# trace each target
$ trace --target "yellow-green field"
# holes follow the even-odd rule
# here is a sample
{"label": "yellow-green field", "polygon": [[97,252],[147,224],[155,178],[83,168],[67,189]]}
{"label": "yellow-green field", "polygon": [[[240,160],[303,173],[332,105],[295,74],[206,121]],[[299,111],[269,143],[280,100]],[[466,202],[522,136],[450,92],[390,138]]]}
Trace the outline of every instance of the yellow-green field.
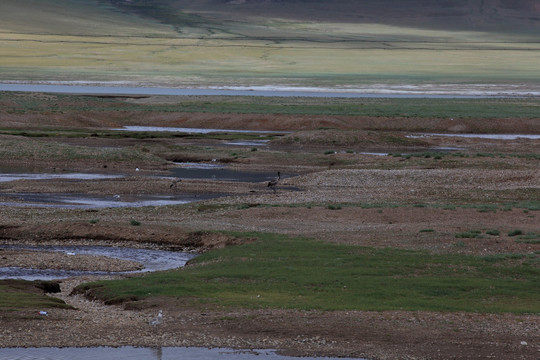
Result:
{"label": "yellow-green field", "polygon": [[237,21],[198,23],[186,22],[186,26],[174,27],[152,20],[121,12],[96,1],[22,1],[5,0],[0,6],[0,80],[96,80],[150,82],[168,85],[278,84],[324,86],[375,83],[533,83],[540,72],[540,44],[528,35],[509,34],[505,35],[485,32],[429,30],[370,24],[321,23],[249,18]]}

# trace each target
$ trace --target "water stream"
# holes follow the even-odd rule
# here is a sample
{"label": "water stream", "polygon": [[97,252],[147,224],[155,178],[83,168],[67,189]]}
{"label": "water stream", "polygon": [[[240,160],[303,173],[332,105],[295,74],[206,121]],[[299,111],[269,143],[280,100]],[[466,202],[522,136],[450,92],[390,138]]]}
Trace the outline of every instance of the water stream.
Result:
{"label": "water stream", "polygon": [[170,127],[142,126],[125,126],[121,128],[114,128],[110,130],[119,131],[147,132],[168,132],[181,133],[198,134],[221,133],[238,133],[261,134],[279,134],[288,133],[290,132],[278,131],[254,130],[232,129],[201,128],[192,128]]}
{"label": "water stream", "polygon": [[131,207],[160,206],[186,204],[197,201],[218,197],[220,195],[197,195],[185,194],[163,195],[154,195],[150,194],[114,196],[106,195],[94,195],[70,193],[3,193],[2,196],[7,199],[13,199],[13,201],[6,201],[0,202],[0,206],[23,207],[58,208],[69,209],[89,209],[110,208]]}
{"label": "water stream", "polygon": [[[320,357],[302,357],[302,358],[278,355],[274,350],[260,350],[256,349],[244,350],[238,350],[222,348],[215,348],[211,349],[203,348],[169,347],[153,348],[131,347],[120,347],[116,348],[106,347],[84,348],[8,348],[0,349],[0,360],[6,359],[13,360],[90,360],[100,359],[107,360],[176,360],[180,359],[199,360],[250,360],[254,359],[267,360],[331,360],[334,358]],[[353,358],[339,358],[342,360],[353,360]]]}
{"label": "water stream", "polygon": [[55,179],[78,180],[93,180],[112,179],[125,177],[122,175],[103,174],[81,173],[37,173],[11,172],[9,173],[0,173],[0,182],[5,182],[21,180],[40,180]]}
{"label": "water stream", "polygon": [[[134,261],[141,263],[144,267],[140,270],[125,272],[116,272],[112,274],[122,274],[144,272],[158,271],[172,269],[184,266],[187,261],[195,257],[195,254],[180,252],[122,247],[92,246],[36,246],[14,245],[0,245],[0,249],[30,250],[35,251],[52,251],[65,253],[67,255],[79,254],[80,255],[95,255]],[[46,280],[59,279],[78,276],[95,275],[110,275],[111,273],[104,272],[86,271],[42,269],[30,269],[15,267],[0,267],[0,279]]]}
{"label": "water stream", "polygon": [[106,83],[102,85],[95,85],[85,82],[72,82],[68,85],[52,81],[42,84],[6,82],[0,84],[0,91],[60,93],[103,95],[133,95],[150,96],[159,95],[182,96],[250,96],[273,97],[301,97],[324,98],[476,98],[499,97],[532,96],[538,96],[540,92],[515,89],[498,90],[480,89],[476,90],[466,89],[446,90],[442,89],[438,91],[427,87],[406,88],[386,85],[378,85],[359,88],[328,88],[306,87],[268,86],[237,87],[233,86],[220,88],[178,88],[135,86],[120,86],[125,84],[116,84]]}
{"label": "water stream", "polygon": [[[177,205],[210,199],[227,195],[225,194],[200,194],[179,192],[160,194],[110,194],[104,195],[80,193],[21,192],[16,193],[8,192],[4,193],[0,192],[1,199],[0,206],[21,207],[59,208],[68,209],[91,209]],[[271,180],[277,175],[273,172],[255,172],[229,169],[219,163],[176,163],[177,167],[170,170],[164,178],[173,179],[196,179],[220,181],[261,183]],[[0,183],[22,180],[29,180],[36,181],[52,179],[71,181],[90,181],[106,179],[123,178],[124,174],[60,173],[43,173],[30,171],[23,169],[0,169]],[[283,174],[282,177],[290,177],[296,174]],[[290,190],[298,190],[291,187]],[[159,175],[149,175],[150,177]]]}
{"label": "water stream", "polygon": [[[178,167],[170,170],[171,174],[177,178],[186,179],[200,179],[220,181],[243,182],[250,182],[255,183],[268,181],[277,176],[277,172],[263,172],[245,171],[216,167]],[[291,174],[282,174],[283,179],[284,178],[292,176]]]}

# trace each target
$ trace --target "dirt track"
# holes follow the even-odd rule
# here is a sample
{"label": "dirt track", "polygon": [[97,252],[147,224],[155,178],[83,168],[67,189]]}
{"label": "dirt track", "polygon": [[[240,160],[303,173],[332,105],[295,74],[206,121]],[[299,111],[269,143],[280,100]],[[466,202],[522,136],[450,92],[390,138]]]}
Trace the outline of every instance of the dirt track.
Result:
{"label": "dirt track", "polygon": [[[234,243],[234,239],[199,231],[208,230],[265,231],[308,236],[328,241],[360,245],[478,254],[501,253],[527,253],[540,250],[539,244],[519,242],[507,235],[508,231],[518,228],[526,232],[538,232],[538,213],[514,206],[506,211],[484,209],[484,205],[538,200],[540,192],[538,159],[510,156],[512,153],[540,153],[540,141],[489,141],[431,138],[421,143],[405,143],[414,150],[453,146],[466,149],[467,157],[417,158],[365,155],[359,151],[347,152],[352,146],[340,131],[327,132],[321,141],[316,130],[296,134],[298,142],[282,137],[244,158],[233,159],[229,153],[242,150],[225,146],[222,141],[190,140],[190,146],[213,146],[223,153],[228,166],[239,169],[269,169],[297,175],[283,179],[275,193],[267,188],[265,183],[231,183],[184,179],[175,191],[170,188],[170,180],[148,176],[164,173],[172,164],[107,163],[106,171],[129,173],[126,178],[100,181],[23,180],[0,184],[1,193],[36,192],[78,192],[98,194],[167,193],[174,191],[207,194],[226,193],[230,196],[179,207],[78,210],[14,208],[3,209],[0,215],[0,237],[5,242],[48,243],[80,243],[111,242],[124,245],[147,244],[176,249],[205,249]],[[63,281],[62,299],[80,310],[51,310],[48,319],[26,313],[2,315],[0,346],[96,346],[100,345],[181,346],[221,346],[243,348],[277,348],[288,354],[301,355],[356,356],[374,359],[464,359],[481,358],[536,359],[539,353],[540,318],[536,315],[500,315],[456,313],[402,312],[308,312],[281,310],[238,310],[227,312],[217,309],[195,309],[171,299],[157,299],[139,302],[127,309],[90,302],[78,295],[70,296],[71,289],[77,281]],[[104,172],[103,162],[91,161],[72,163],[46,159],[27,159],[26,165],[45,170],[55,169]],[[177,152],[170,147],[182,141],[166,139],[145,141],[143,146],[157,153],[208,162],[208,154]],[[49,142],[86,146],[107,146],[112,140],[80,139],[29,140],[22,138],[17,141],[34,141],[36,146]],[[498,229],[502,235],[478,239],[455,239],[456,233],[475,229]],[[194,117],[187,121],[155,119],[154,125],[199,127],[208,126],[207,116],[198,123]],[[165,311],[165,323],[157,328],[146,324],[159,308]],[[374,151],[389,144],[369,143],[372,135],[367,135],[361,150]],[[247,119],[229,116],[228,126],[239,128]],[[128,140],[115,142],[117,146],[140,148],[140,143]],[[472,156],[479,152],[504,153],[504,157]],[[316,129],[323,119],[315,117],[309,128]],[[359,204],[394,204],[370,209]],[[1,159],[0,165],[14,166],[10,159]],[[140,221],[142,226],[131,226],[129,219]],[[335,154],[323,154],[331,146]],[[29,254],[25,261],[38,261]],[[142,171],[133,173],[139,165]]]}

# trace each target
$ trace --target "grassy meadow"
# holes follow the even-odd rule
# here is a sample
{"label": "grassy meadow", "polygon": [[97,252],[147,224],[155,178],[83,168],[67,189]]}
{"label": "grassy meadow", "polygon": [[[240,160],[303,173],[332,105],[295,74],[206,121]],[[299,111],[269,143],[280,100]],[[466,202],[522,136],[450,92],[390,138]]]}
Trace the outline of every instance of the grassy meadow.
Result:
{"label": "grassy meadow", "polygon": [[82,290],[92,289],[91,294],[109,303],[160,296],[176,298],[179,302],[199,306],[221,307],[278,308],[312,310],[407,310],[540,313],[539,273],[540,254],[504,254],[487,256],[435,255],[426,252],[391,249],[379,249],[331,244],[300,238],[292,238],[280,235],[248,233],[236,235],[258,239],[254,243],[231,247],[206,253],[197,258],[186,268],[118,281],[110,281],[80,285]]}
{"label": "grassy meadow", "polygon": [[[273,114],[298,115],[362,116],[380,118],[393,117],[403,119],[409,118],[416,119],[418,124],[422,124],[422,119],[434,118],[439,119],[537,119],[540,99],[532,97],[526,98],[447,99],[411,98],[330,98],[272,97],[220,96],[162,96],[149,99],[131,99],[125,100],[114,98],[61,94],[46,96],[27,96],[23,93],[7,92],[0,92],[0,101],[3,101],[2,109],[9,114],[75,114],[83,112],[105,113],[115,111],[127,111],[143,113],[205,113],[228,114]],[[396,121],[395,130],[411,130],[409,122],[401,122],[403,127],[399,128],[400,121]],[[130,125],[133,119],[116,116],[115,121]]]}

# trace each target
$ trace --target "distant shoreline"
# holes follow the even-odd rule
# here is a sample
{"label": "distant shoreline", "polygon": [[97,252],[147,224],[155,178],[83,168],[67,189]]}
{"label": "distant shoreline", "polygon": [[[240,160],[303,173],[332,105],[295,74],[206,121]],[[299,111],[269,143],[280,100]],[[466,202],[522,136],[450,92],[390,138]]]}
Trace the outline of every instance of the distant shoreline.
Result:
{"label": "distant shoreline", "polygon": [[251,96],[274,97],[315,97],[338,98],[478,98],[511,97],[535,97],[540,96],[540,89],[525,86],[471,85],[368,85],[363,87],[337,88],[297,87],[273,85],[265,86],[230,86],[191,88],[152,86],[128,82],[94,82],[78,81],[66,82],[50,81],[30,82],[6,81],[0,83],[0,91],[60,93],[99,95],[126,95],[149,96],[157,95],[182,96]]}

